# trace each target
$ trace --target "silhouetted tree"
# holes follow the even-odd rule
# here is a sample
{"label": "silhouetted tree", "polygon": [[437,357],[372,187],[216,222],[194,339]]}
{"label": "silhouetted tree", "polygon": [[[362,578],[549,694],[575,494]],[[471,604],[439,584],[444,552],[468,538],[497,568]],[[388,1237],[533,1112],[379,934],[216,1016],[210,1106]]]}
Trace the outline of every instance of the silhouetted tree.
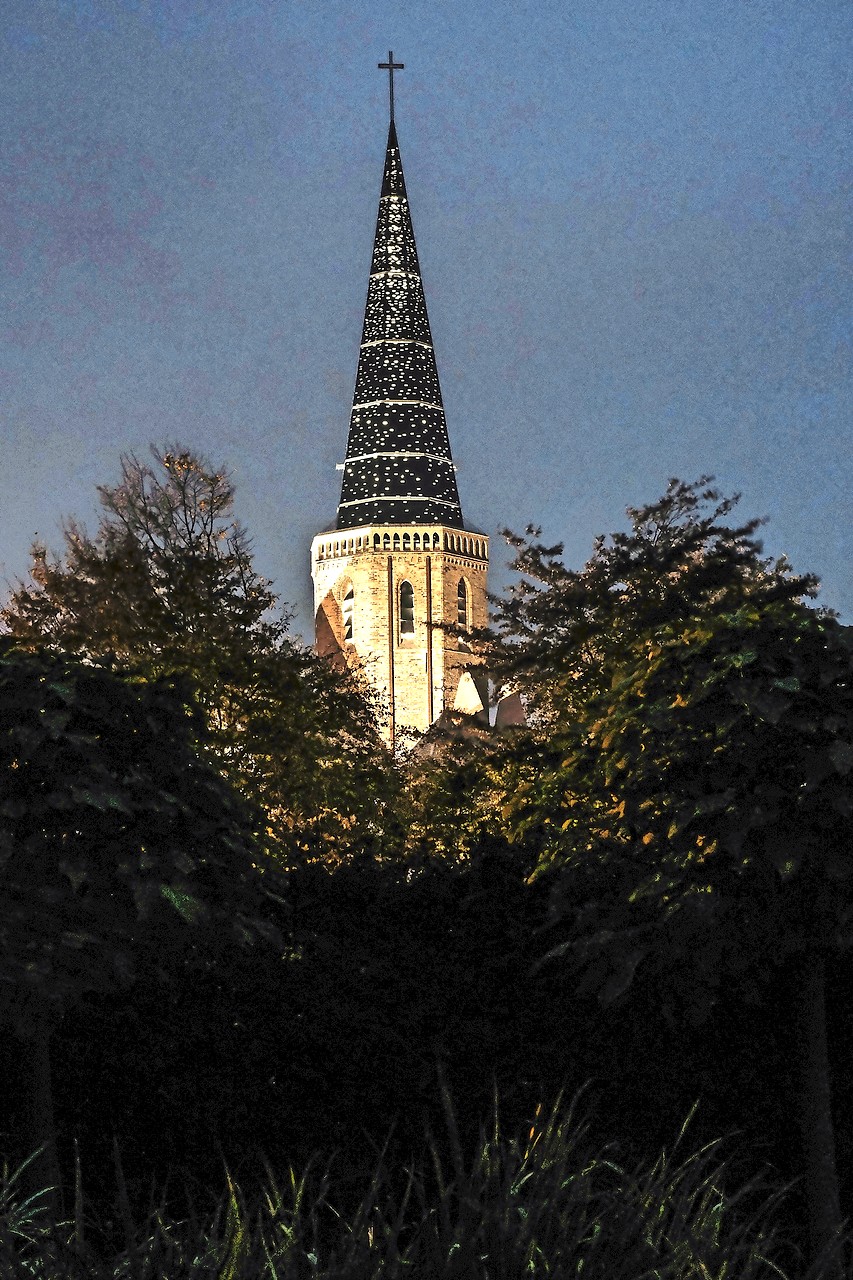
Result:
{"label": "silhouetted tree", "polygon": [[789,1009],[800,1049],[799,1106],[813,1251],[829,1247],[841,1223],[834,1154],[825,1015],[825,965],[853,940],[850,773],[853,766],[853,666],[847,632],[833,619],[803,605],[802,595],[814,592],[815,579],[795,577],[786,563],[763,560],[754,521],[735,528],[724,523],[736,500],[721,500],[705,479],[694,486],[672,481],[662,500],[631,514],[633,531],[598,540],[590,563],[577,574],[560,564],[560,549],[519,542],[519,567],[528,575],[499,612],[505,671],[528,691],[537,731],[507,759],[503,804],[498,809],[513,839],[534,843],[539,873],[553,876],[552,918],[567,931],[555,953],[572,953],[584,968],[584,984],[611,1001],[627,990],[647,954],[669,947],[684,961],[693,937],[696,966],[742,972],[752,964],[771,963],[789,980]]}
{"label": "silhouetted tree", "polygon": [[269,920],[261,854],[253,837],[251,815],[223,778],[198,755],[194,725],[173,682],[122,678],[97,666],[54,655],[21,653],[8,640],[0,642],[0,1018],[20,1043],[22,1060],[15,1101],[30,1130],[21,1135],[24,1150],[45,1146],[47,1180],[58,1186],[49,1053],[50,1037],[65,1012],[84,992],[108,990],[131,981],[140,960],[167,973],[186,963],[194,949],[209,958],[225,938],[277,940],[277,930]]}
{"label": "silhouetted tree", "polygon": [[7,630],[20,644],[112,661],[157,676],[179,672],[188,679],[209,727],[207,746],[220,769],[265,811],[264,838],[276,840],[284,858],[343,857],[374,843],[383,829],[390,763],[376,732],[374,714],[364,691],[348,674],[336,672],[288,636],[288,619],[270,585],[254,568],[250,540],[234,515],[234,487],[226,472],[177,447],[161,452],[152,449],[154,466],[125,456],[119,485],[98,487],[104,513],[94,537],[73,520],[65,524],[63,555],[52,557],[41,543],[33,546],[30,582],[20,584],[0,616]]}

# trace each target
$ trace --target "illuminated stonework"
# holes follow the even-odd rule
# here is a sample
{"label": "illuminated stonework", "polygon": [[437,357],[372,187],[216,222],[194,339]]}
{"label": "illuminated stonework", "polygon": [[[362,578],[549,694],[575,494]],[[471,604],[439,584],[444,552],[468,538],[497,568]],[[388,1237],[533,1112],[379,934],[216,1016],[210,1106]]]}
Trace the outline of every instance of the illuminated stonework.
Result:
{"label": "illuminated stonework", "polygon": [[[312,543],[317,652],[363,671],[381,697],[381,729],[388,740],[405,743],[407,731],[424,732],[447,707],[453,708],[462,674],[473,664],[465,633],[487,625],[487,597],[488,539],[483,535],[443,526],[385,525],[321,533]],[[464,597],[466,614],[463,626],[459,601]]]}
{"label": "illuminated stonework", "polygon": [[315,537],[312,546],[317,651],[330,659],[362,670],[380,695],[382,735],[394,746],[406,742],[408,732],[422,733],[459,698],[465,710],[477,709],[479,677],[462,676],[476,664],[464,634],[487,626],[488,538],[464,527],[395,128],[392,120],[389,133],[363,330],[336,527]]}

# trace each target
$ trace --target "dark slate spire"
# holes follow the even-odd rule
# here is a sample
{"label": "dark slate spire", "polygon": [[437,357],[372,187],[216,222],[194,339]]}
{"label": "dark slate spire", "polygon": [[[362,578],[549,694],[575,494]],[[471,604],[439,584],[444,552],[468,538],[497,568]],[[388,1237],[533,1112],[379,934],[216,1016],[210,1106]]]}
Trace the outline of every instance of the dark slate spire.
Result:
{"label": "dark slate spire", "polygon": [[390,125],[377,223],[337,525],[341,529],[373,524],[441,524],[462,528],[461,511],[395,127],[393,118]]}

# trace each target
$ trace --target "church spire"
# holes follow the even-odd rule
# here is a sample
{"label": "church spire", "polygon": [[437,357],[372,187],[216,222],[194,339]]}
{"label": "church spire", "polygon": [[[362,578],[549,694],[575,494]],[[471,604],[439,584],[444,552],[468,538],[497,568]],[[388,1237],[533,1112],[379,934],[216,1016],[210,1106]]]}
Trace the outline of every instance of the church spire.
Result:
{"label": "church spire", "polygon": [[372,524],[438,524],[461,529],[463,523],[411,219],[393,113],[393,70],[401,68],[389,53],[389,63],[379,65],[389,71],[392,107],[369,284],[337,523],[339,530]]}
{"label": "church spire", "polygon": [[336,663],[360,671],[378,693],[378,705],[388,709],[379,729],[391,747],[427,730],[446,709],[486,714],[472,670],[478,666],[465,637],[487,626],[488,537],[463,524],[393,113],[393,73],[402,69],[391,54],[381,68],[389,73],[390,123],[356,381],[336,528],[323,530],[312,542],[316,649]]}

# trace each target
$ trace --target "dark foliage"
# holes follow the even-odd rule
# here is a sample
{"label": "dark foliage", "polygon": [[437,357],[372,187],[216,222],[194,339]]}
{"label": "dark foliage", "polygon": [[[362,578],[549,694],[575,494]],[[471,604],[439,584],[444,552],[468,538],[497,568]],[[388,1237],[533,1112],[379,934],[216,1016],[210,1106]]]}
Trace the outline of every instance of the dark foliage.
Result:
{"label": "dark foliage", "polygon": [[335,671],[288,635],[288,618],[271,585],[255,571],[250,539],[234,513],[234,487],[226,471],[179,447],[152,451],[153,465],[132,456],[123,458],[120,483],[98,488],[104,515],[94,536],[72,519],[65,524],[63,554],[53,557],[41,543],[33,547],[29,582],[20,584],[0,614],[3,625],[22,647],[69,653],[128,666],[153,678],[178,674],[190,688],[207,727],[203,745],[211,761],[265,816],[255,833],[287,863],[324,856],[340,861],[387,830],[387,801],[392,788],[390,761],[377,735],[369,698],[349,675]]}
{"label": "dark foliage", "polygon": [[[291,863],[282,897],[262,912],[283,938],[278,947],[243,949],[231,929],[242,913],[229,867],[195,883],[189,862],[164,896],[160,860],[129,859],[104,931],[75,950],[79,887],[104,869],[120,844],[141,853],[115,777],[82,791],[73,780],[77,756],[50,765],[94,834],[77,861],[49,857],[16,828],[13,844],[31,850],[31,895],[19,894],[19,935],[53,892],[58,942],[49,964],[92,964],[92,980],[77,984],[53,1044],[60,1149],[69,1168],[76,1139],[88,1194],[108,1219],[117,1193],[112,1140],[120,1151],[135,1210],[143,1211],[151,1182],[167,1186],[176,1212],[208,1204],[225,1163],[250,1191],[266,1156],[278,1171],[322,1152],[333,1159],[342,1206],[375,1166],[376,1150],[386,1142],[386,1168],[428,1167],[428,1134],[448,1156],[474,1141],[497,1093],[507,1129],[531,1122],[539,1104],[586,1087],[597,1146],[616,1140],[616,1155],[629,1162],[653,1159],[697,1101],[693,1142],[739,1133],[731,1176],[742,1183],[762,1168],[781,1184],[801,1168],[800,1142],[791,1118],[803,1092],[792,1006],[792,957],[817,954],[825,968],[842,1203],[853,1179],[853,1108],[843,1056],[850,1034],[846,834],[849,787],[849,653],[842,628],[801,603],[814,584],[762,559],[754,523],[728,525],[732,504],[707,487],[673,484],[660,502],[633,514],[634,531],[600,543],[581,574],[564,569],[554,548],[521,547],[526,582],[500,612],[506,676],[525,688],[534,711],[532,727],[495,738],[462,735],[434,758],[410,764],[400,791],[345,706],[324,724],[333,689],[313,660],[233,611],[233,664],[211,670],[203,718],[221,767],[267,806],[263,822],[231,811],[248,835],[262,827]],[[149,752],[153,791],[187,859],[202,858],[213,837],[186,797],[180,833],[171,798],[198,783],[202,764],[191,736]],[[133,697],[175,701],[175,684],[125,678],[122,695],[100,711],[104,739],[133,721]],[[215,947],[184,948],[180,965],[167,963],[182,907],[217,922]],[[131,914],[134,880],[156,882],[157,948]],[[183,650],[166,629],[156,661],[200,684],[194,647]],[[45,752],[65,729],[63,695],[55,689],[37,721]],[[1,1045],[0,1071],[15,1096],[15,1058]],[[142,627],[123,656],[139,653],[151,632]],[[73,847],[82,828],[76,817],[63,838]],[[135,976],[131,987],[114,981],[127,963]],[[105,540],[95,554],[100,575],[109,556]],[[73,740],[84,758],[88,739],[83,728]],[[457,1117],[448,1129],[448,1093]]]}
{"label": "dark foliage", "polygon": [[[60,1128],[66,1146],[79,1137],[88,1186],[111,1198],[111,1140],[115,1133],[136,1196],[144,1202],[153,1177],[160,1185],[171,1171],[176,1195],[186,1177],[200,1200],[216,1183],[223,1158],[240,1178],[252,1178],[262,1152],[276,1165],[305,1162],[316,1150],[337,1151],[341,1169],[361,1173],[393,1128],[391,1155],[401,1168],[412,1153],[423,1151],[427,1128],[447,1142],[439,1085],[443,1075],[454,1098],[463,1135],[471,1140],[497,1089],[508,1126],[530,1118],[539,1100],[586,1086],[600,1141],[616,1140],[624,1158],[644,1158],[669,1140],[694,1102],[700,1103],[693,1130],[694,1142],[738,1131],[744,1177],[769,1162],[782,1182],[796,1173],[797,1141],[788,1117],[791,1104],[791,1032],[783,1016],[784,995],[769,969],[720,984],[710,1016],[696,1020],[694,970],[665,963],[644,966],[625,1001],[603,1009],[595,995],[573,996],[578,976],[564,965],[532,973],[547,920],[547,892],[526,886],[510,851],[495,849],[465,869],[432,866],[410,883],[392,868],[363,865],[330,874],[315,868],[295,875],[290,894],[296,922],[290,952],[283,961],[266,951],[223,948],[217,966],[196,967],[165,984],[148,970],[129,992],[83,1001],[55,1041]],[[832,983],[832,1019],[840,1042],[852,1029],[843,990],[847,968]]]}

